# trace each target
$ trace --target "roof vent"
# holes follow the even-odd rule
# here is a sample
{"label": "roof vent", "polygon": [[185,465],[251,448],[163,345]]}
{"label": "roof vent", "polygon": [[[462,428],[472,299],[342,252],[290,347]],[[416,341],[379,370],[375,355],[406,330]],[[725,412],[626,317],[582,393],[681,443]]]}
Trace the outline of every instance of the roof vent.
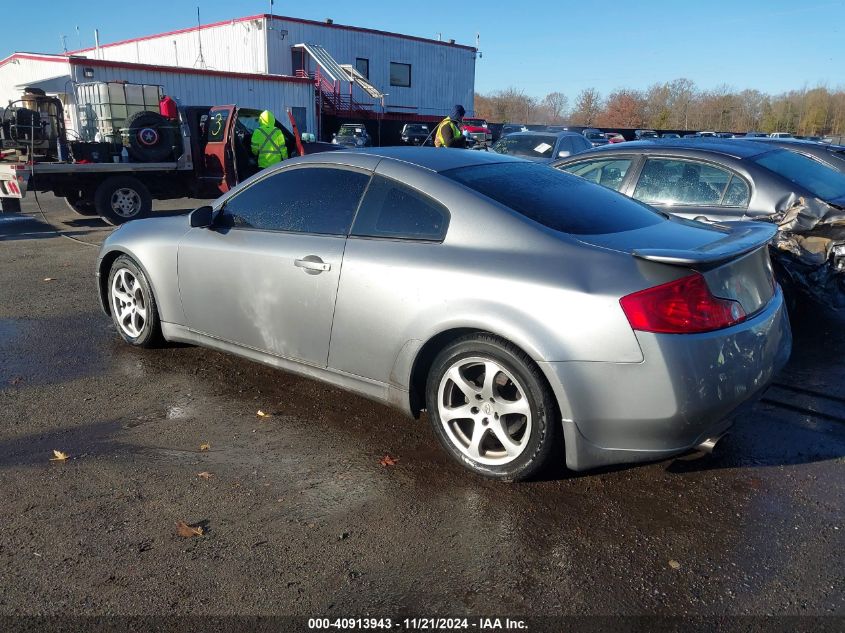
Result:
{"label": "roof vent", "polygon": [[449,42],[451,44],[455,44],[455,39],[450,39]]}
{"label": "roof vent", "polygon": [[329,18],[326,18],[325,22],[327,23],[325,24],[332,25],[333,23],[333,19]]}

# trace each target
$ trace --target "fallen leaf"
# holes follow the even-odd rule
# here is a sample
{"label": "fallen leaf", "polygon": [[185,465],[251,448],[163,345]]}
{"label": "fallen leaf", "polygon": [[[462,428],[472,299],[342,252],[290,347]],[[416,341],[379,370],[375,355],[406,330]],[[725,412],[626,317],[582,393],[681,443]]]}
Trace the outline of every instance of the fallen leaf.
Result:
{"label": "fallen leaf", "polygon": [[272,414],[268,413],[266,413],[262,410],[258,410],[256,414],[258,418],[267,418],[272,417]]}
{"label": "fallen leaf", "polygon": [[379,462],[383,467],[394,466],[399,462],[399,458],[395,458],[388,455],[386,455],[380,459]]}
{"label": "fallen leaf", "polygon": [[197,477],[207,480],[209,480],[212,476],[213,478],[213,474],[207,471],[204,471],[197,474]]}
{"label": "fallen leaf", "polygon": [[670,568],[674,569],[675,570],[680,569],[681,565],[678,561],[674,560],[669,560],[668,564]]}
{"label": "fallen leaf", "polygon": [[177,535],[183,538],[191,538],[195,536],[203,536],[203,530],[201,526],[192,527],[183,521],[178,521],[176,527]]}
{"label": "fallen leaf", "polygon": [[210,443],[205,442],[207,443],[204,443],[200,444],[199,449],[201,451],[206,451],[210,450],[211,446]]}
{"label": "fallen leaf", "polygon": [[56,279],[51,277],[47,277],[43,279],[44,282],[48,282],[55,281]]}
{"label": "fallen leaf", "polygon": [[65,453],[58,450],[53,450],[54,457],[50,458],[50,461],[65,461],[70,457]]}

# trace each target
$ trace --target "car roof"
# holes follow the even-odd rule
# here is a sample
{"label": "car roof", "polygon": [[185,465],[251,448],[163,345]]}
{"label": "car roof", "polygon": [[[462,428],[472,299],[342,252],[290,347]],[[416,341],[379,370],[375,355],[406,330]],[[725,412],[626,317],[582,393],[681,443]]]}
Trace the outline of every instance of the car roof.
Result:
{"label": "car roof", "polygon": [[627,142],[623,144],[607,145],[595,148],[579,155],[583,157],[586,153],[595,154],[602,152],[609,152],[622,153],[633,150],[637,153],[657,153],[668,150],[673,151],[677,150],[704,153],[719,154],[740,159],[758,155],[772,150],[759,143],[749,140],[712,137],[713,138],[679,139],[674,138],[664,139],[652,139]]}
{"label": "car roof", "polygon": [[581,133],[570,131],[542,130],[538,130],[534,131],[530,130],[529,131],[519,132],[508,134],[509,137],[519,137],[523,136],[528,137],[541,135],[544,136],[551,136],[558,138],[570,136],[583,137]]}
{"label": "car roof", "polygon": [[333,162],[342,164],[347,156],[353,155],[357,157],[371,157],[373,168],[382,159],[389,159],[399,161],[435,172],[440,172],[458,168],[486,164],[509,162],[523,162],[521,159],[492,152],[457,149],[447,149],[428,147],[398,147],[363,148],[362,149],[315,153],[296,159],[300,162]]}

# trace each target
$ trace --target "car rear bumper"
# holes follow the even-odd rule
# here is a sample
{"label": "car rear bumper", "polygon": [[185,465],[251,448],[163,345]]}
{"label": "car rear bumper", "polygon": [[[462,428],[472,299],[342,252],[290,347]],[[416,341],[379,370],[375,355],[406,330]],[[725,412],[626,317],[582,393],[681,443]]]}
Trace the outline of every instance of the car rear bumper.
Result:
{"label": "car rear bumper", "polygon": [[769,385],[774,375],[787,362],[791,349],[791,332],[782,293],[779,289],[766,308],[753,318],[732,328],[710,333],[690,335],[671,335],[636,332],[645,359],[639,363],[569,362],[540,363],[557,396],[563,418],[567,466],[575,471],[613,464],[657,460],[688,451],[707,439],[721,436],[727,431],[740,407],[753,402]]}

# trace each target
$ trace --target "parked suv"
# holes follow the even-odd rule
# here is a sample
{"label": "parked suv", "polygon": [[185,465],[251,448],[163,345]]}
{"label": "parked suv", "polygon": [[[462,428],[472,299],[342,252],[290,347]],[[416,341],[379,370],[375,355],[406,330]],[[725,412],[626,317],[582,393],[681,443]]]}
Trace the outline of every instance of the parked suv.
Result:
{"label": "parked suv", "polygon": [[367,147],[372,145],[372,140],[363,124],[343,124],[340,129],[333,137],[332,143],[338,145],[343,145],[349,147]]}
{"label": "parked suv", "polygon": [[410,145],[422,145],[430,135],[430,130],[427,124],[412,123],[404,125],[401,132],[401,139],[403,143]]}

